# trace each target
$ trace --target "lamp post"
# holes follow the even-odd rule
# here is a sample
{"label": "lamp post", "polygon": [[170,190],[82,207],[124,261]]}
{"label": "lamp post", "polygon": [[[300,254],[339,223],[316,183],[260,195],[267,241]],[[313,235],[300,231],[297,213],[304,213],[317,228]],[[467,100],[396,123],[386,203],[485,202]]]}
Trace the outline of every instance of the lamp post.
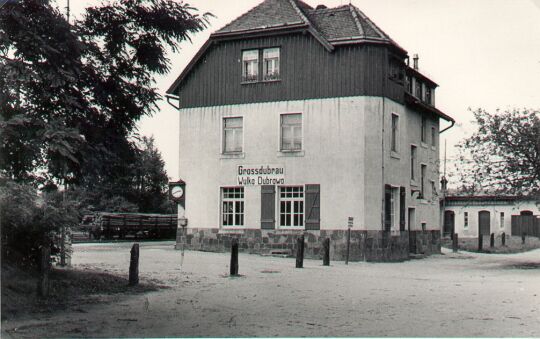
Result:
{"label": "lamp post", "polygon": [[169,182],[169,195],[171,200],[177,203],[178,209],[177,239],[178,244],[178,233],[180,230],[181,254],[181,261],[180,266],[182,267],[183,263],[186,238],[186,229],[188,221],[185,217],[185,205],[186,185],[185,181],[181,180],[173,182]]}

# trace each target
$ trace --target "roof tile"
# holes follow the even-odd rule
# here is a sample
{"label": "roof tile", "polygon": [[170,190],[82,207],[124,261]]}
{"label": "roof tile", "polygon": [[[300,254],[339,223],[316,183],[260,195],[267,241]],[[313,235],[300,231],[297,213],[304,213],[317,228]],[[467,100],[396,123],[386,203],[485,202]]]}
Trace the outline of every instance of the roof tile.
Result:
{"label": "roof tile", "polygon": [[[231,22],[224,27],[215,32],[215,34],[238,32],[267,28],[285,26],[293,24],[305,24],[304,19],[298,14],[298,9],[293,7],[293,3],[288,0],[266,0],[260,4]],[[308,8],[310,7],[303,3],[302,7]]]}

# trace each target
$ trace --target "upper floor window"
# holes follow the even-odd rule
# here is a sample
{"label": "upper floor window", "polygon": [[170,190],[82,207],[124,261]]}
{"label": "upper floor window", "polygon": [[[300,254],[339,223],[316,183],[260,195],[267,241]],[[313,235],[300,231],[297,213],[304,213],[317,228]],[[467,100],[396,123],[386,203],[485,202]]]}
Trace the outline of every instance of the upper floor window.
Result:
{"label": "upper floor window", "polygon": [[414,95],[418,98],[422,98],[422,83],[416,79],[415,80],[415,91]]}
{"label": "upper floor window", "polygon": [[275,80],[279,79],[280,69],[280,48],[268,48],[263,50],[263,80]]}
{"label": "upper floor window", "polygon": [[504,212],[500,212],[500,228],[504,228],[504,220],[505,216]]}
{"label": "upper floor window", "polygon": [[425,191],[425,185],[427,170],[427,165],[422,164],[421,167],[421,171],[420,186],[421,184],[420,195],[423,200],[424,199],[426,198]]}
{"label": "upper floor window", "polygon": [[424,144],[426,142],[427,136],[427,130],[426,132],[427,126],[427,119],[424,117],[422,117],[421,120],[421,140]]}
{"label": "upper floor window", "polygon": [[246,50],[242,52],[242,82],[254,82],[258,80],[259,62],[259,50]]}
{"label": "upper floor window", "polygon": [[410,170],[410,176],[411,180],[415,180],[416,178],[415,174],[416,170],[417,152],[417,148],[415,145],[411,145],[411,150],[410,161],[411,165]]}
{"label": "upper floor window", "polygon": [[406,81],[407,91],[412,94],[413,92],[413,80],[411,76],[407,75],[406,77]]}
{"label": "upper floor window", "polygon": [[395,114],[392,114],[392,118],[391,123],[392,124],[391,129],[391,150],[394,152],[398,152],[399,138],[399,116]]}
{"label": "upper floor window", "polygon": [[432,89],[426,86],[425,95],[425,102],[429,104],[432,104]]}
{"label": "upper floor window", "polygon": [[293,114],[281,114],[281,151],[300,151],[302,148],[302,114],[298,113]]}
{"label": "upper floor window", "polygon": [[431,145],[434,147],[436,147],[437,136],[436,129],[435,127],[431,127]]}
{"label": "upper floor window", "polygon": [[243,151],[243,117],[233,117],[229,118],[223,118],[223,153],[239,153]]}
{"label": "upper floor window", "polygon": [[469,224],[469,219],[468,212],[464,212],[464,228],[467,228]]}

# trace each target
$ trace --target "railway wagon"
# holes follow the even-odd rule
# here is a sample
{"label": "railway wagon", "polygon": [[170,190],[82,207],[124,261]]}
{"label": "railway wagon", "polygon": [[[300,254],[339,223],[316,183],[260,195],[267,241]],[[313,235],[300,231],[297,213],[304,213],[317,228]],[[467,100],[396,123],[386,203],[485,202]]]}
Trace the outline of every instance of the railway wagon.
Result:
{"label": "railway wagon", "polygon": [[90,238],[98,239],[114,239],[137,238],[159,239],[170,238],[174,238],[176,234],[178,216],[175,214],[154,214],[132,213],[120,213],[98,212],[93,214],[85,215],[80,225],[82,230],[89,235]]}

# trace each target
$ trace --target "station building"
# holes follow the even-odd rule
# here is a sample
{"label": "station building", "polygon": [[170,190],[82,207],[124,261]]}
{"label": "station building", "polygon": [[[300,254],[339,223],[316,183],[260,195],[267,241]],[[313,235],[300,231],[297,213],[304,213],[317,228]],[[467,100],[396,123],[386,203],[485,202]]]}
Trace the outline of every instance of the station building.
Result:
{"label": "station building", "polygon": [[441,223],[439,180],[439,134],[455,121],[435,107],[435,91],[437,84],[418,70],[418,57],[413,58],[357,8],[351,4],[329,9],[321,5],[313,8],[299,0],[266,0],[257,6],[212,34],[167,92],[168,99],[178,104],[180,119],[179,177],[186,181],[185,216],[188,220],[186,237],[178,236],[189,248],[216,251],[229,250],[231,238],[238,238],[241,250],[254,253],[293,253],[297,237],[304,234],[306,241],[306,255],[318,258],[325,238],[331,239],[331,258],[343,260],[346,249],[347,228],[351,227],[350,260],[404,260],[412,253],[440,253]]}

